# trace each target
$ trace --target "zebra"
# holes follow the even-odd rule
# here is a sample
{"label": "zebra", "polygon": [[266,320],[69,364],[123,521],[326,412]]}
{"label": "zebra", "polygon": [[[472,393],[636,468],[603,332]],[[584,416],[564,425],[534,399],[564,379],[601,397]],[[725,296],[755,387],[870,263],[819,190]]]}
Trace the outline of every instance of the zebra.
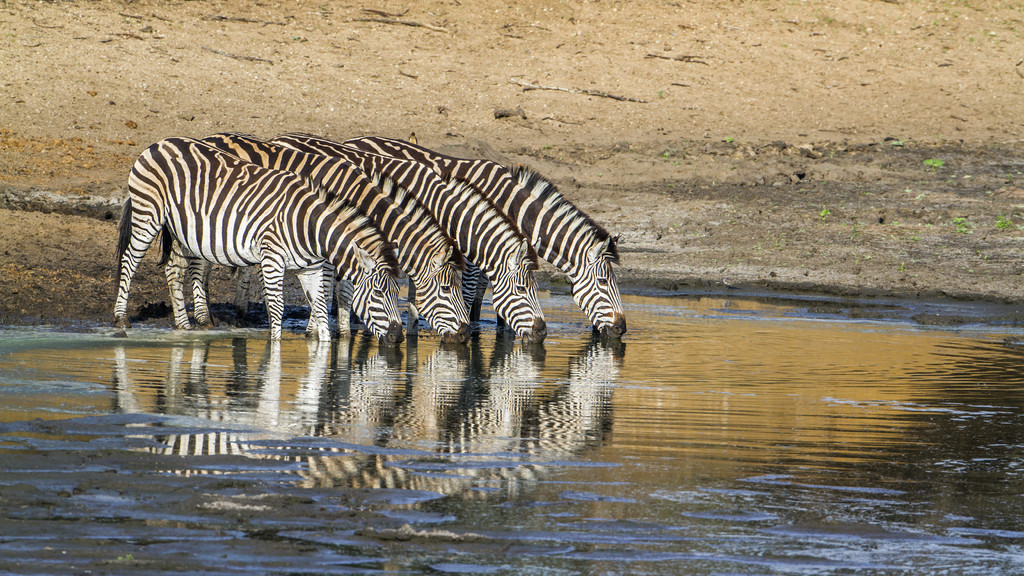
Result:
{"label": "zebra", "polygon": [[509,219],[494,207],[492,203],[469,186],[457,181],[449,182],[425,166],[417,163],[367,152],[310,134],[292,133],[275,137],[272,141],[301,151],[342,158],[358,165],[370,174],[385,174],[410,193],[425,207],[456,242],[468,261],[478,265],[493,285],[493,305],[500,322],[505,322],[523,339],[542,342],[548,332],[538,300],[535,274],[537,259],[535,250]]}
{"label": "zebra", "polygon": [[[266,296],[271,341],[281,340],[283,275],[286,269],[295,269],[311,306],[311,321],[317,327],[315,334],[320,340],[330,340],[322,282],[324,263],[329,261],[337,275],[354,282],[357,312],[381,343],[398,344],[404,339],[397,303],[397,260],[393,248],[367,218],[344,204],[342,197],[314,186],[293,173],[259,167],[191,138],[168,138],[152,145],[139,156],[129,174],[129,193],[122,212],[116,253],[121,268],[113,319],[121,337],[130,325],[126,312],[131,279],[151,243],[159,234],[163,240],[165,262],[172,239],[180,243],[187,255],[234,267],[260,265]],[[351,165],[347,168],[354,173],[359,169]],[[168,285],[173,283],[168,267]]]}
{"label": "zebra", "polygon": [[[612,265],[618,263],[617,236],[612,236],[602,227],[558,192],[555,186],[535,172],[521,165],[510,168],[489,160],[455,158],[431,150],[412,142],[380,137],[364,137],[347,140],[343,143],[369,152],[407,159],[427,165],[440,174],[450,174],[452,178],[468,182],[487,197],[514,222],[529,239],[540,256],[567,274],[575,301],[597,330],[608,336],[621,337],[626,331],[626,322],[620,295]],[[474,285],[474,280],[468,270],[464,278],[465,291]]]}
{"label": "zebra", "polygon": [[[346,203],[358,209],[375,223],[386,239],[396,246],[400,266],[409,274],[410,288],[409,333],[415,333],[418,316],[422,314],[441,335],[444,341],[464,342],[469,335],[469,319],[461,290],[461,277],[465,262],[455,243],[438,225],[433,217],[390,179],[378,173],[369,179],[350,172],[350,162],[317,154],[309,154],[264,141],[248,135],[222,132],[200,140],[244,160],[269,168],[290,171],[344,197]],[[196,318],[204,312],[208,315],[204,290],[196,290],[205,285],[205,276],[191,282],[196,292]],[[200,275],[204,276],[209,267],[200,267]]]}

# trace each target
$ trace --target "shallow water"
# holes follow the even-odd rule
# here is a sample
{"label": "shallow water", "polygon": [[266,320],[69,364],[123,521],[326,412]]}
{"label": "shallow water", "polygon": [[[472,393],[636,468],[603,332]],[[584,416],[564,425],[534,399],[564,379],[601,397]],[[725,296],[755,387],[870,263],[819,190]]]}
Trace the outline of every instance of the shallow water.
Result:
{"label": "shallow water", "polygon": [[1024,349],[1003,342],[1021,335],[1014,327],[924,328],[903,320],[855,321],[841,303],[626,296],[630,332],[621,344],[595,340],[569,298],[555,295],[544,302],[550,334],[542,346],[529,347],[497,336],[489,323],[469,346],[443,346],[429,332],[391,353],[359,337],[326,345],[309,344],[297,334],[272,347],[261,330],[221,330],[192,334],[136,329],[129,338],[15,329],[0,332],[0,573],[332,573],[397,572],[540,574],[1024,574]]}

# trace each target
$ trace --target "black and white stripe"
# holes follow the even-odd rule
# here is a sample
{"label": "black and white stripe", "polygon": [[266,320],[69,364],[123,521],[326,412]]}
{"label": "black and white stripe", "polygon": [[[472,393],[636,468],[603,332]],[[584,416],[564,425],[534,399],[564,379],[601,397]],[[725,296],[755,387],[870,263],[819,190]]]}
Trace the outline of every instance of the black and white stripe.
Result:
{"label": "black and white stripe", "polygon": [[[241,158],[265,167],[293,172],[325,189],[342,196],[346,202],[358,209],[374,222],[385,238],[396,246],[400,266],[408,274],[410,282],[410,332],[414,331],[416,319],[421,314],[446,340],[465,341],[469,332],[469,319],[461,292],[461,276],[465,266],[463,257],[454,242],[439,226],[428,212],[387,177],[377,174],[370,178],[348,178],[348,168],[351,164],[343,160],[318,154],[310,154],[241,134],[225,133],[206,137],[202,141]],[[347,308],[339,313],[347,315]]]}
{"label": "black and white stripe", "polygon": [[[398,291],[394,250],[370,221],[352,208],[343,205],[340,198],[311,188],[305,180],[290,172],[268,169],[242,160],[194,139],[170,138],[151,145],[136,161],[129,176],[129,194],[120,221],[117,257],[120,263],[119,284],[114,313],[117,327],[129,328],[126,312],[131,280],[142,258],[157,235],[163,234],[165,251],[171,240],[179,242],[185,255],[232,267],[260,265],[265,289],[271,339],[281,339],[282,293],[284,270],[296,270],[311,306],[311,320],[320,339],[330,339],[326,305],[322,291],[323,265],[329,261],[337,275],[354,282],[357,312],[375,336],[393,344],[404,339],[396,301]],[[361,175],[357,167],[349,165],[351,173]]]}
{"label": "black and white stripe", "polygon": [[447,181],[429,168],[421,164],[367,152],[308,134],[285,134],[272,141],[303,151],[337,157],[353,162],[372,175],[385,175],[416,198],[454,239],[468,261],[473,262],[485,273],[493,288],[493,306],[498,317],[505,322],[521,337],[541,341],[546,335],[546,326],[538,300],[535,273],[537,265],[536,254],[528,241],[507,217],[497,210],[491,202],[471,187],[458,181]]}
{"label": "black and white stripe", "polygon": [[[428,166],[436,172],[469,183],[486,196],[513,221],[528,238],[540,256],[567,274],[575,300],[597,330],[613,335],[622,335],[626,330],[626,322],[620,295],[612,265],[618,262],[616,238],[558,192],[554,185],[529,169],[519,166],[509,168],[489,160],[456,158],[442,154],[410,142],[380,137],[364,137],[349,140],[345,143],[373,153],[412,160]],[[473,283],[468,273],[464,279],[466,287]]]}

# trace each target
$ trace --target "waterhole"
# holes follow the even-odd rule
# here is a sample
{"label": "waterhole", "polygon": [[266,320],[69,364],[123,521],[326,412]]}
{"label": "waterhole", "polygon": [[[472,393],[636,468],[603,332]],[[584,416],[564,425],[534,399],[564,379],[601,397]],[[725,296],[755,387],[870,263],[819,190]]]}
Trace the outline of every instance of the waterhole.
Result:
{"label": "waterhole", "polygon": [[874,312],[838,301],[732,300],[718,296],[625,297],[630,331],[621,342],[595,338],[569,297],[555,295],[543,300],[550,335],[542,345],[523,345],[485,324],[467,345],[444,345],[428,332],[390,351],[358,335],[325,344],[309,343],[296,331],[272,346],[263,330],[220,329],[190,333],[138,328],[121,340],[104,328],[82,334],[10,328],[0,332],[0,571],[16,573],[248,573],[741,574],[1014,574],[1024,570],[1024,351],[1015,344],[1022,330],[1012,326],[927,327],[907,320],[914,307],[898,303]]}

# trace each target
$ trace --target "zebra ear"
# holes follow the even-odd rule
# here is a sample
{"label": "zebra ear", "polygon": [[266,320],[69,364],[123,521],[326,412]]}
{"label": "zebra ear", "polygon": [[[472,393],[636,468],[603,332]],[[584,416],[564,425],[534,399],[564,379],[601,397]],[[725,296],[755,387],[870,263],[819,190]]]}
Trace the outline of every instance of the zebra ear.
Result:
{"label": "zebra ear", "polygon": [[415,132],[411,132],[408,141],[413,144],[418,144],[417,139]]}
{"label": "zebra ear", "polygon": [[610,237],[605,240],[599,242],[592,247],[590,249],[587,256],[589,262],[596,262],[604,257],[608,254],[610,254],[611,247],[613,239]]}
{"label": "zebra ear", "polygon": [[452,255],[452,248],[449,244],[442,252],[436,255],[431,262],[433,270],[439,268],[449,261]]}
{"label": "zebra ear", "polygon": [[528,254],[529,245],[528,241],[524,239],[509,258],[508,264],[510,268],[519,268],[527,258]]}
{"label": "zebra ear", "polygon": [[370,253],[357,246],[354,247],[358,264],[362,269],[362,273],[371,273],[374,269],[376,265],[376,261]]}

